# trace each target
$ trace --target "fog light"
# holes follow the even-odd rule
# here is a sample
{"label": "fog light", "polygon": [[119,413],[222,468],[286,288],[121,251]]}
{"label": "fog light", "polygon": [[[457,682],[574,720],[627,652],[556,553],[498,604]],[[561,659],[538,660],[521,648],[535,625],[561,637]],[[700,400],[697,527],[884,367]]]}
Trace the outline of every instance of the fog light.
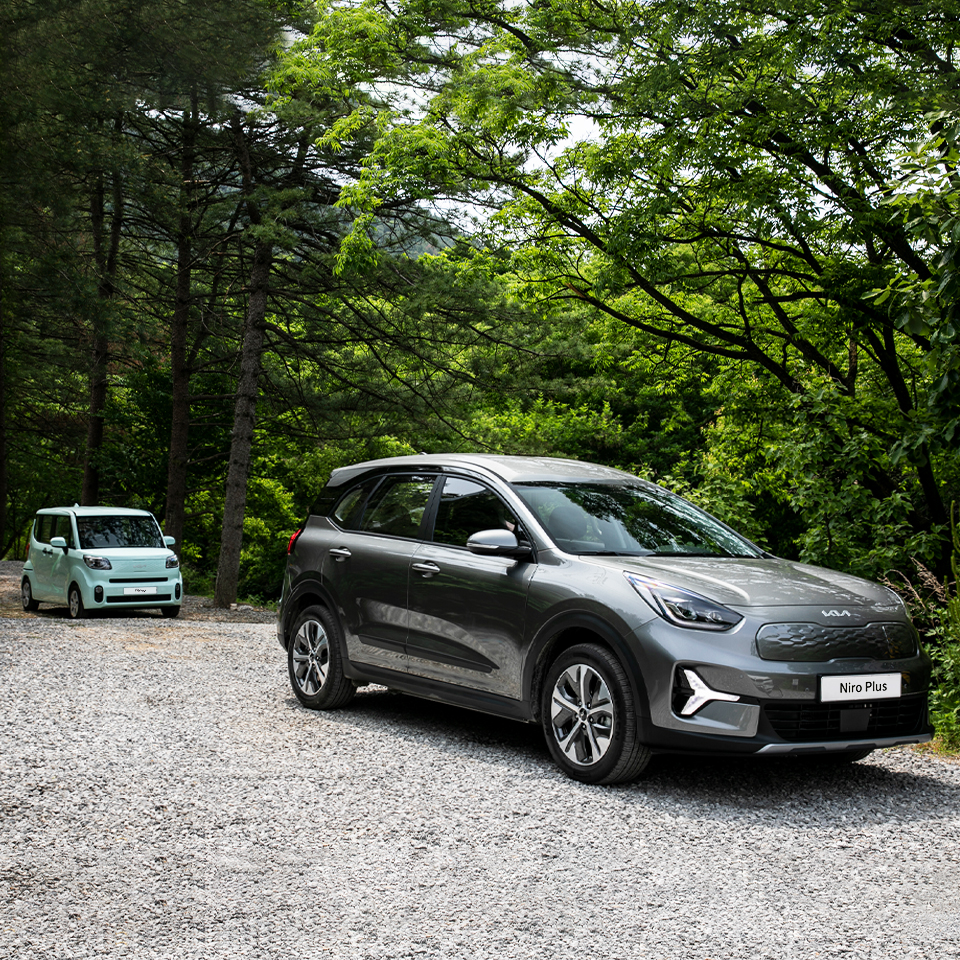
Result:
{"label": "fog light", "polygon": [[693,669],[683,669],[683,673],[687,683],[692,691],[691,695],[680,711],[682,716],[691,716],[707,703],[714,701],[736,702],[740,700],[739,696],[714,690],[705,683]]}
{"label": "fog light", "polygon": [[181,586],[178,582],[175,587],[175,597],[178,601],[181,597]]}
{"label": "fog light", "polygon": [[95,602],[99,603],[103,602],[104,594],[104,590],[102,586],[98,585],[94,587],[94,598]]}

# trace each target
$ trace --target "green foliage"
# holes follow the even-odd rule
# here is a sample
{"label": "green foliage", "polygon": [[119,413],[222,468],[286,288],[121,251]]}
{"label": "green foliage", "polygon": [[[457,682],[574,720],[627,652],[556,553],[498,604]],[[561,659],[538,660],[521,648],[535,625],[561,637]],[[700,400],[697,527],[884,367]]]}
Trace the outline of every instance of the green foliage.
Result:
{"label": "green foliage", "polygon": [[[957,22],[940,5],[920,3],[882,12],[837,0],[794,7],[734,0],[656,0],[652,3],[491,5],[353,2],[332,2],[309,43],[315,61],[342,84],[368,83],[381,100],[366,103],[334,134],[340,144],[358,131],[376,128],[378,135],[360,177],[340,199],[368,216],[401,198],[467,200],[492,210],[482,237],[493,251],[509,250],[515,290],[530,304],[571,301],[662,343],[687,347],[692,356],[713,358],[716,375],[738,368],[764,384],[769,434],[782,446],[751,455],[766,480],[764,510],[787,504],[811,530],[799,548],[809,557],[874,574],[915,549],[943,569],[944,492],[956,493],[956,454],[942,443],[956,414],[948,353],[914,324],[893,322],[868,293],[901,275],[916,274],[926,284],[944,253],[891,213],[885,190],[901,171],[898,158],[910,143],[930,136],[936,122],[923,112],[957,86]],[[350,249],[355,266],[375,253],[365,240]],[[951,195],[938,184],[932,191],[938,203]],[[731,461],[719,468],[750,478]],[[902,30],[910,43],[888,42]],[[697,472],[690,455],[682,472]]]}
{"label": "green foliage", "polygon": [[945,584],[946,604],[942,614],[939,641],[930,651],[934,664],[933,677],[936,687],[931,697],[931,717],[939,739],[946,749],[960,753],[960,536],[955,517],[952,517],[952,541],[953,551],[951,559],[953,582]]}

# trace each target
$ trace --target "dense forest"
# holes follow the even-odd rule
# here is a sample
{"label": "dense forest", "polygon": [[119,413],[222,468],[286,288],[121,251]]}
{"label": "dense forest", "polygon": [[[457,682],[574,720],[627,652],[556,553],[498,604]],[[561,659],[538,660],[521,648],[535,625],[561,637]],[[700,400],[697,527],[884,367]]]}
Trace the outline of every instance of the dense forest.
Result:
{"label": "dense forest", "polygon": [[960,498],[960,329],[957,280],[960,23],[951,2],[912,0],[885,8],[858,0],[638,0],[479,0],[138,0],[1,0],[0,30],[0,527],[4,556],[22,555],[28,521],[37,507],[75,502],[149,507],[178,542],[190,590],[216,589],[217,602],[277,596],[286,542],[333,466],[369,457],[422,450],[478,450],[572,456],[624,467],[687,495],[776,553],[919,587],[951,575],[951,505]]}

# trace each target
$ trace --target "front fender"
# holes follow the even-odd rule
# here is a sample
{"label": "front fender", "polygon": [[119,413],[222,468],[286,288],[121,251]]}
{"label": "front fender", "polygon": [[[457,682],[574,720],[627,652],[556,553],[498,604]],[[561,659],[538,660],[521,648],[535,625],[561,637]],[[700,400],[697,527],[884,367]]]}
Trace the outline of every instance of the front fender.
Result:
{"label": "front fender", "polygon": [[644,720],[650,717],[649,703],[635,644],[630,642],[634,634],[622,625],[618,627],[597,613],[583,610],[568,610],[556,614],[541,625],[532,641],[524,669],[523,684],[524,697],[530,703],[534,719],[540,719],[540,698],[542,679],[555,655],[567,647],[579,642],[601,642],[614,652],[623,666],[633,693],[639,719]]}

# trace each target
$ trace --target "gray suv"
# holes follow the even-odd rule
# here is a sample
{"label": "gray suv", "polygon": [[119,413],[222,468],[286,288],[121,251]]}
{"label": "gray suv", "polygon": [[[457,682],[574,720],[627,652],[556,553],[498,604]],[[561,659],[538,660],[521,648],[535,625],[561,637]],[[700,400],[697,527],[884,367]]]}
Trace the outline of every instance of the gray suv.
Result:
{"label": "gray suv", "polygon": [[308,518],[291,540],[277,627],[294,693],[310,709],[345,706],[359,685],[370,683],[504,717],[541,724],[552,756],[562,771],[589,784],[625,782],[638,776],[655,752],[749,755],[809,754],[842,761],[860,760],[876,748],[930,740],[926,701],[931,667],[903,604],[891,590],[853,576],[773,557],[690,503],[627,473],[582,461],[524,457],[426,454],[363,463],[335,470]]}

